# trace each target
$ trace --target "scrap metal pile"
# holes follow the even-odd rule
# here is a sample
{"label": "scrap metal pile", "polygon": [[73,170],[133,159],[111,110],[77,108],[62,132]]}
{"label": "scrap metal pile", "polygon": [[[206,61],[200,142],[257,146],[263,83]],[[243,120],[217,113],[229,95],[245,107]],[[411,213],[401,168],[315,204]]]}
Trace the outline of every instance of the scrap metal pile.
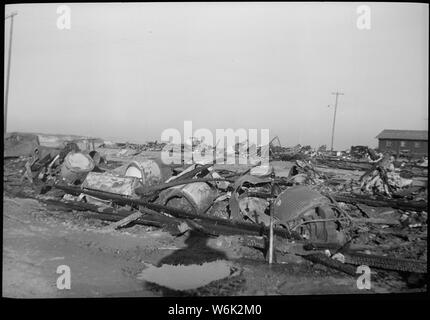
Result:
{"label": "scrap metal pile", "polygon": [[20,156],[5,159],[4,182],[6,191],[20,184],[19,190],[23,196],[36,198],[51,205],[86,212],[87,216],[113,222],[109,227],[113,229],[131,224],[141,224],[163,228],[174,234],[181,234],[191,229],[211,236],[222,235],[254,236],[253,246],[261,246],[267,254],[273,250],[279,254],[297,254],[317,263],[321,263],[349,274],[355,274],[353,266],[365,264],[380,269],[419,273],[427,273],[427,179],[403,179],[393,167],[393,159],[385,157],[355,179],[343,179],[332,172],[315,167],[310,161],[296,159],[287,177],[276,176],[273,166],[243,165],[231,167],[214,163],[185,165],[181,167],[165,165],[159,158],[149,158],[139,154],[121,163],[107,160],[97,151],[80,150],[76,144],[70,142],[64,148],[43,153],[41,148],[29,142],[33,150],[30,157]]}
{"label": "scrap metal pile", "polygon": [[[371,170],[374,166],[374,164],[381,161],[384,155],[366,146],[352,146],[350,151],[341,153],[341,155],[337,156],[329,155],[321,153],[312,159],[313,163],[319,166],[321,166],[346,170],[355,170],[366,171]],[[400,158],[392,162],[395,168],[400,174],[402,178],[423,177],[427,177],[428,173],[427,157],[419,159]]]}
{"label": "scrap metal pile", "polygon": [[157,141],[152,141],[154,142],[148,142],[143,144],[129,143],[104,143],[103,142],[102,147],[110,147],[116,149],[128,149],[140,151],[161,151],[166,144],[165,143],[161,143]]}

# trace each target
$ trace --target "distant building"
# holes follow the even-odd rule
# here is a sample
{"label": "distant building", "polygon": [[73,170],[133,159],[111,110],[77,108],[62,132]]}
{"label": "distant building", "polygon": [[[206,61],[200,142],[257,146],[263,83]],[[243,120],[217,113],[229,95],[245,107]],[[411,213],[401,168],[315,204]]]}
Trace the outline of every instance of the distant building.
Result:
{"label": "distant building", "polygon": [[420,130],[393,130],[385,129],[378,135],[375,137],[379,140],[378,149],[381,152],[388,152],[398,155],[408,155],[412,157],[420,157],[428,154],[428,131]]}

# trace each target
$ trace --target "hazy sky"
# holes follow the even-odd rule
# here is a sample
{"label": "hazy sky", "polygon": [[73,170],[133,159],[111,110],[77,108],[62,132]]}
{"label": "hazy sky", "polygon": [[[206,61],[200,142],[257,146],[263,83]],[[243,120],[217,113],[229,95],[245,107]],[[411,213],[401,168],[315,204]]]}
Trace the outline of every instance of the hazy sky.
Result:
{"label": "hazy sky", "polygon": [[[15,10],[13,45],[8,118],[8,131],[77,134],[134,142],[158,139],[165,128],[178,128],[182,133],[184,120],[192,120],[194,129],[239,128],[269,128],[271,136],[278,135],[283,145],[309,144],[315,147],[324,144],[330,145],[333,111],[334,97],[331,93],[338,90],[346,94],[340,97],[336,123],[335,148],[344,149],[357,144],[377,145],[374,137],[383,129],[407,129],[426,130],[428,119],[428,6],[424,4],[371,3],[371,30],[359,30],[356,25],[358,6],[366,3],[210,3],[149,3],[145,4],[71,4],[71,30],[57,29],[57,5],[47,4],[10,5],[6,7],[6,14]],[[7,19],[5,30],[5,50],[8,50],[9,23]]]}

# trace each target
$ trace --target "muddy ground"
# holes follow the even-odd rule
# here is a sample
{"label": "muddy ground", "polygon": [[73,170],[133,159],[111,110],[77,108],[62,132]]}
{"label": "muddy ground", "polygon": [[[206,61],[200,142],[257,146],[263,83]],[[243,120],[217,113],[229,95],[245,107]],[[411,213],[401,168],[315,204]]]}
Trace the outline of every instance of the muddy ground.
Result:
{"label": "muddy ground", "polygon": [[[26,197],[26,189],[30,188],[27,182],[22,185],[10,179],[4,182],[3,205],[3,296],[19,298],[74,297],[132,297],[193,295],[204,296],[300,295],[381,293],[426,291],[425,287],[415,288],[410,277],[395,272],[373,271],[371,279],[371,290],[361,290],[357,289],[357,278],[308,261],[296,255],[277,255],[277,263],[270,266],[266,262],[263,252],[243,244],[241,236],[223,236],[212,238],[190,232],[180,235],[173,235],[161,229],[136,225],[113,231],[106,231],[107,222],[96,219],[88,219],[85,212],[69,211]],[[228,262],[234,272],[224,278],[191,290],[182,291],[164,287],[142,279],[139,275],[149,266],[159,267],[165,264],[198,265],[215,261]],[[71,288],[62,290],[57,288],[57,268],[61,265],[69,266],[71,273]],[[285,175],[290,163],[274,163],[278,175]],[[349,176],[355,172],[348,171]]]}

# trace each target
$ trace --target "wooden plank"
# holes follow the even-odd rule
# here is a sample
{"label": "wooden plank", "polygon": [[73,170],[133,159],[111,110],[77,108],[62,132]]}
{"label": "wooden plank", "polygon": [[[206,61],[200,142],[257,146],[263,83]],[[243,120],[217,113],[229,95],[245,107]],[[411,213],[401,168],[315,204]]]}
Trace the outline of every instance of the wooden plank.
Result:
{"label": "wooden plank", "polygon": [[335,194],[331,195],[336,201],[340,202],[353,203],[351,204],[358,203],[362,203],[370,206],[377,207],[389,207],[403,210],[420,211],[424,211],[428,210],[428,205],[427,201],[411,201],[398,199],[385,198],[387,199],[373,199],[368,196],[352,195]]}
{"label": "wooden plank", "polygon": [[109,230],[114,230],[120,227],[121,227],[125,226],[134,221],[135,221],[141,217],[142,217],[143,213],[141,212],[135,212],[122,219],[111,224],[104,229]]}

